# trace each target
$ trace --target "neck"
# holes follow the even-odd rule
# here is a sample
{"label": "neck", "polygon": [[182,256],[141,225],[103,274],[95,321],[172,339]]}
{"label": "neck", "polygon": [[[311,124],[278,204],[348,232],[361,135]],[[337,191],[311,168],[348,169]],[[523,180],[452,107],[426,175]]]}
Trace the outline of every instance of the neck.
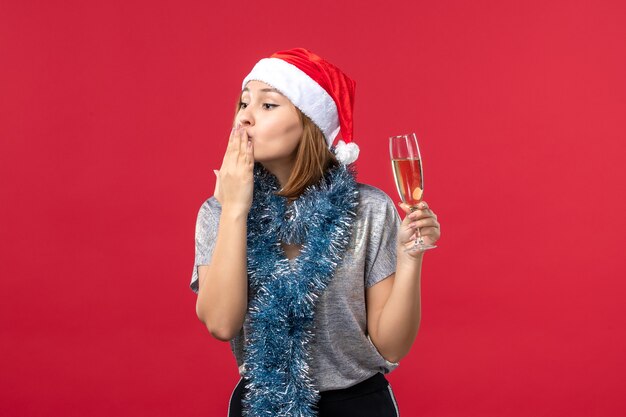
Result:
{"label": "neck", "polygon": [[263,167],[268,171],[274,175],[278,180],[282,190],[287,183],[291,174],[293,167],[293,162],[289,164],[281,163],[262,163]]}

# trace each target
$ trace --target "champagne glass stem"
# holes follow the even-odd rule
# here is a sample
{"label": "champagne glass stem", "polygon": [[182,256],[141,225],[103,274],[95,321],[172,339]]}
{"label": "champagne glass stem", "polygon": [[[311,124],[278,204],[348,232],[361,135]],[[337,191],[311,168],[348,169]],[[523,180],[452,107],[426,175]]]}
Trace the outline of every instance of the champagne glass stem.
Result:
{"label": "champagne glass stem", "polygon": [[[423,245],[423,240],[421,236],[420,229],[421,228],[417,227],[416,230],[417,235],[415,240],[413,248],[415,248],[420,245]],[[411,206],[411,212],[418,210],[418,207],[417,206],[413,206],[412,208]]]}
{"label": "champagne glass stem", "polygon": [[[436,248],[436,245],[426,245],[420,232],[420,228],[418,226],[416,229],[416,235],[417,235],[413,244],[410,248],[405,249],[405,252],[411,252],[416,251],[423,252],[427,250]],[[411,206],[410,208],[411,212],[418,210],[418,206]]]}
{"label": "champagne glass stem", "polygon": [[416,244],[421,245],[423,244],[423,240],[421,236],[420,229],[418,226],[416,229],[417,236],[416,239]]}

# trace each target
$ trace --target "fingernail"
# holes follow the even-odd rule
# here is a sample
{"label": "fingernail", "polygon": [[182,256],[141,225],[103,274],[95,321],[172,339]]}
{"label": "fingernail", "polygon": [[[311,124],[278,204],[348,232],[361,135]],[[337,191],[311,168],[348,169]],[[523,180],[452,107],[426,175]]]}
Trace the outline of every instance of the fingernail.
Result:
{"label": "fingernail", "polygon": [[419,203],[418,207],[421,209],[425,207],[425,204],[423,203]]}

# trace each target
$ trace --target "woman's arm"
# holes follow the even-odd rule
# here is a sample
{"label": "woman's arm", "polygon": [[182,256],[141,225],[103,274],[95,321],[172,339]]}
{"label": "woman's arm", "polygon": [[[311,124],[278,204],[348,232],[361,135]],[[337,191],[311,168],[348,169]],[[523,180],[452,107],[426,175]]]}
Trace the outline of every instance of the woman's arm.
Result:
{"label": "woman's arm", "polygon": [[252,146],[248,139],[244,129],[233,129],[229,141],[222,165],[217,175],[215,194],[222,208],[216,240],[210,265],[199,267],[199,287],[196,308],[197,317],[203,322],[214,337],[226,342],[236,336],[243,324],[247,307],[247,216],[251,206],[253,186],[253,170],[254,162]]}
{"label": "woman's arm", "polygon": [[[402,224],[398,237],[396,271],[395,273],[366,290],[368,332],[372,341],[384,358],[391,362],[399,362],[401,358],[407,355],[417,335],[421,319],[421,270],[424,253],[418,252],[404,253],[405,244],[412,244],[413,235],[416,227],[420,227],[421,236],[429,243],[433,243],[439,239],[440,229],[435,215],[423,201],[425,209],[407,215]],[[408,213],[408,207],[401,206]]]}
{"label": "woman's arm", "polygon": [[233,213],[227,210],[222,210],[215,246],[210,265],[198,267],[199,279],[199,290],[196,305],[196,312],[198,317],[206,326],[213,337],[223,341],[227,341],[233,338],[242,327],[247,306],[246,221],[247,215],[243,213]]}

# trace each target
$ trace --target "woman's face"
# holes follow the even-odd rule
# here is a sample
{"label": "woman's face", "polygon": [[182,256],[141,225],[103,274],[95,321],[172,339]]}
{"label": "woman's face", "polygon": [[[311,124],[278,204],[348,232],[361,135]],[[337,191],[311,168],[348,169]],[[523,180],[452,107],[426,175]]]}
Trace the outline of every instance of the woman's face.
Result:
{"label": "woman's face", "polygon": [[253,144],[254,159],[258,162],[279,163],[292,164],[295,160],[296,150],[303,133],[303,128],[295,106],[284,96],[266,83],[254,80],[247,83],[241,95],[239,110],[234,120],[243,126]]}

